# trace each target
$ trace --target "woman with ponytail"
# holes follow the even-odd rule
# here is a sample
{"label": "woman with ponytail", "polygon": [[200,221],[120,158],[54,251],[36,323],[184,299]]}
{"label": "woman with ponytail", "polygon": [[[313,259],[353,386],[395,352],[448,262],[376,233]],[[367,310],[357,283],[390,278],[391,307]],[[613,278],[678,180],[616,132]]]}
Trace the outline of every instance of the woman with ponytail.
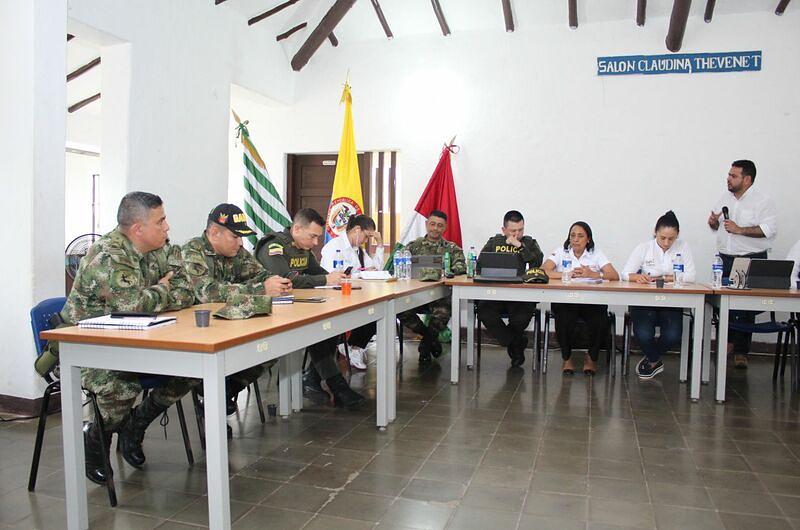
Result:
{"label": "woman with ponytail", "polygon": [[[690,283],[695,281],[696,271],[691,251],[686,243],[679,238],[679,221],[671,209],[659,218],[655,226],[653,239],[640,244],[635,248],[623,269],[621,276],[622,280],[640,283],[649,283],[659,279],[669,282],[673,280],[673,260],[677,255],[681,255],[684,266],[683,282]],[[637,375],[644,380],[651,379],[663,371],[662,357],[670,348],[680,344],[682,331],[682,310],[678,308],[646,307],[633,306],[630,310],[634,334],[642,349],[644,355],[636,367]],[[656,327],[660,328],[659,338],[654,335]]]}

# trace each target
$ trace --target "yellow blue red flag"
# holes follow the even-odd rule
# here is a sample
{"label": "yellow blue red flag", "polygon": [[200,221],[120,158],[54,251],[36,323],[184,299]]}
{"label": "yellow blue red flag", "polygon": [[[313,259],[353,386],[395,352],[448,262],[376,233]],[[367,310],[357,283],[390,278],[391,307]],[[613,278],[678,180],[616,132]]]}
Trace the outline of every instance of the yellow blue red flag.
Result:
{"label": "yellow blue red flag", "polygon": [[364,210],[362,192],[354,134],[352,111],[352,98],[349,84],[345,83],[340,104],[345,102],[345,113],[341,141],[337,161],[331,201],[327,212],[325,241],[344,234],[350,216],[362,214]]}

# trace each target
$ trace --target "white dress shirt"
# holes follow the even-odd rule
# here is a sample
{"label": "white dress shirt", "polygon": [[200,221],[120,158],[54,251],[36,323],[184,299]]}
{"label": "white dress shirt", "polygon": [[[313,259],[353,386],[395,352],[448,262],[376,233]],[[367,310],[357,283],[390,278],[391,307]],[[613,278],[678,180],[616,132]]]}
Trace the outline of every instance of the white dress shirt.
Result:
{"label": "white dress shirt", "polygon": [[[333,271],[333,262],[336,256],[336,250],[341,250],[341,258],[344,262],[345,268],[352,266],[354,271],[362,269],[358,256],[358,248],[351,246],[349,239],[344,235],[329,240],[322,248],[320,265],[330,272]],[[364,264],[363,268],[366,269],[373,268],[377,270],[382,270],[384,263],[384,250],[382,246],[378,246],[373,257],[369,256],[366,250],[363,251]],[[356,273],[353,277],[357,277]]]}
{"label": "white dress shirt", "polygon": [[579,266],[583,266],[588,267],[595,271],[600,271],[605,265],[611,263],[602,251],[596,247],[591,251],[585,250],[579,258],[574,255],[572,247],[567,250],[564,249],[562,245],[553,250],[546,259],[554,263],[556,272],[563,272],[563,261],[565,257],[571,260],[573,269]]}
{"label": "white dress shirt", "polygon": [[723,228],[724,216],[719,217],[720,226],[717,231],[717,248],[720,253],[736,256],[766,251],[770,249],[777,234],[777,216],[775,203],[770,197],[750,187],[739,200],[735,196],[732,192],[725,192],[714,207],[714,212],[720,212],[723,206],[728,206],[729,216],[739,227],[760,227],[765,236],[764,239],[729,233]]}
{"label": "white dress shirt", "polygon": [[631,254],[621,273],[621,279],[628,282],[631,274],[643,273],[653,277],[660,277],[673,274],[673,260],[677,254],[681,254],[684,266],[684,283],[694,283],[696,276],[696,269],[690,248],[683,240],[677,239],[666,253],[653,238],[649,241],[639,244]]}
{"label": "white dress shirt", "polygon": [[798,274],[800,274],[800,239],[791,249],[788,254],[786,258],[787,260],[791,260],[795,263],[790,277],[791,281],[792,287],[794,287],[795,283],[798,279]]}

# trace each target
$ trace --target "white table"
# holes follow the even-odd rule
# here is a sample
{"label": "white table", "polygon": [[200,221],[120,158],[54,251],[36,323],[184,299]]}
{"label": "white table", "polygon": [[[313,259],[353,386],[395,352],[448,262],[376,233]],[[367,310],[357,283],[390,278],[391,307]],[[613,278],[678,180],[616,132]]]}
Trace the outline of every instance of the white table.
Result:
{"label": "white table", "polygon": [[[452,288],[452,302],[453,322],[451,326],[454,346],[460,342],[460,311],[462,302],[467,302],[467,348],[466,363],[470,368],[473,364],[474,332],[472,324],[474,313],[472,301],[477,300],[593,304],[616,306],[641,306],[683,308],[693,310],[696,331],[703,328],[696,323],[706,321],[705,296],[712,293],[711,289],[699,284],[691,284],[678,288],[664,288],[627,282],[606,282],[602,284],[562,283],[556,280],[546,284],[498,284],[476,283],[468,279],[455,279],[444,282]],[[693,341],[692,375],[690,397],[694,402],[700,399],[702,351],[702,334],[695,331]],[[451,383],[457,384],[459,379],[460,357],[455,349],[451,355]],[[685,367],[681,377],[685,379]],[[683,334],[688,337],[686,328]]]}
{"label": "white table", "polygon": [[[269,318],[222,322],[214,320],[209,328],[195,328],[192,308],[177,312],[177,325],[141,332],[63,328],[43,333],[42,338],[60,341],[61,386],[67,513],[67,524],[70,529],[89,528],[82,433],[81,367],[199,378],[203,380],[209,517],[210,528],[230,529],[230,510],[227,443],[225,417],[225,376],[276,358],[281,358],[281,414],[288,414],[288,403],[299,409],[302,398],[297,350],[370,322],[377,322],[378,345],[388,344],[388,331],[394,329],[394,320],[387,322],[387,303],[393,293],[390,289],[371,290],[354,291],[352,297],[334,297],[325,304],[296,304],[292,306],[277,306]],[[388,422],[387,385],[378,383],[377,423],[380,427]],[[386,351],[378,355],[378,373],[389,373]],[[294,379],[294,384],[288,384],[287,373]],[[222,304],[208,304],[204,307],[216,308]]]}
{"label": "white table", "polygon": [[[709,298],[710,302],[719,309],[719,322],[717,338],[717,363],[716,400],[721,403],[725,401],[726,387],[728,329],[729,323],[729,310],[791,312],[800,312],[800,291],[794,288],[790,290],[758,289],[739,290],[737,289],[723,288],[714,290],[714,295]],[[710,351],[711,321],[708,317],[705,327],[706,347],[705,351]],[[794,364],[794,356],[792,356],[792,387],[796,387],[796,370]]]}

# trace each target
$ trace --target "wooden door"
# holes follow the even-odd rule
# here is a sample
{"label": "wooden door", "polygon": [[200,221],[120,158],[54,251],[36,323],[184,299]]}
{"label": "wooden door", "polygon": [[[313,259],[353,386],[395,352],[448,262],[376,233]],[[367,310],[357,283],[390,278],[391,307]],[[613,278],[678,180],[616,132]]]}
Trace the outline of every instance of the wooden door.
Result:
{"label": "wooden door", "polygon": [[[287,158],[287,205],[291,215],[303,208],[313,208],[325,218],[331,198],[336,167],[337,155],[301,154],[290,154]],[[371,215],[369,208],[370,187],[371,153],[362,153],[358,155],[359,171],[366,214]],[[323,240],[320,245],[314,249],[315,254],[319,256]]]}

